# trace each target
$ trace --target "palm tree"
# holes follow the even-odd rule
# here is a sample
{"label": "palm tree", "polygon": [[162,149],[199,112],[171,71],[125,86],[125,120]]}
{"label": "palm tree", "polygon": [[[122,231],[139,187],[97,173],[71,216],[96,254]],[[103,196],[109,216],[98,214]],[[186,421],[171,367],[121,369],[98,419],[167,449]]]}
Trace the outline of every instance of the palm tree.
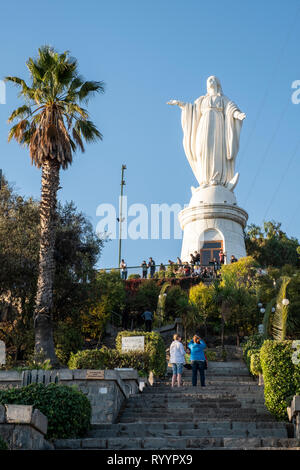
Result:
{"label": "palm tree", "polygon": [[78,74],[78,65],[76,59],[71,57],[67,51],[61,54],[57,52],[50,46],[43,46],[38,51],[37,59],[29,58],[26,64],[30,72],[31,84],[27,85],[23,79],[11,76],[4,78],[20,88],[20,95],[24,100],[24,105],[13,111],[8,120],[9,124],[17,118],[18,122],[10,129],[8,140],[14,139],[19,143],[29,147],[32,164],[42,169],[42,183],[40,209],[40,237],[39,270],[34,318],[35,338],[35,355],[41,354],[53,364],[57,363],[54,346],[53,337],[51,315],[53,292],[53,279],[55,271],[54,249],[56,230],[56,215],[57,193],[59,186],[59,172],[60,168],[66,169],[72,162],[73,154],[78,147],[84,153],[84,141],[92,142],[102,138],[101,134],[94,124],[90,121],[88,112],[80,106],[82,102],[87,103],[88,99],[96,92],[104,92],[104,82],[86,81]]}

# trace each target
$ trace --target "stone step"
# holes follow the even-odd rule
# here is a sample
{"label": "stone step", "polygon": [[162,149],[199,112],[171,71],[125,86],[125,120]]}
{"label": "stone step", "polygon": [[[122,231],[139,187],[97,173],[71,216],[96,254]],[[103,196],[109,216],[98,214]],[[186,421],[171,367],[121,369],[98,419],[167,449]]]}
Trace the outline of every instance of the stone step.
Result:
{"label": "stone step", "polygon": [[[251,375],[250,375],[248,370],[243,370],[235,371],[227,370],[229,371],[223,370],[217,371],[205,370],[205,375],[208,377],[213,377],[218,378],[223,377],[225,381],[226,380],[244,380],[242,379],[254,380]],[[182,375],[184,377],[192,377],[192,370],[188,370],[184,369]],[[173,373],[171,369],[170,372],[169,370],[171,376]]]}
{"label": "stone step", "polygon": [[175,399],[163,399],[159,400],[155,399],[151,399],[147,400],[143,399],[138,399],[127,402],[126,408],[133,408],[137,407],[154,408],[166,407],[173,408],[189,408],[194,407],[221,406],[229,406],[230,404],[235,405],[239,407],[246,407],[246,405],[257,405],[264,406],[264,397],[250,398],[228,399],[216,399],[212,398],[206,399],[196,397],[192,399],[190,398],[185,400]]}
{"label": "stone step", "polygon": [[96,438],[74,439],[63,439],[54,441],[55,448],[60,450],[63,449],[111,449],[115,450],[136,449],[155,449],[160,450],[174,449],[178,450],[183,449],[215,449],[219,448],[230,449],[247,449],[268,448],[272,449],[276,448],[291,449],[300,447],[300,439],[293,439],[272,437],[254,438],[239,438],[205,437],[201,438],[189,437],[171,437],[161,438],[157,437],[141,438]]}
{"label": "stone step", "polygon": [[[206,377],[205,379],[205,383],[207,384],[214,385],[216,386],[221,385],[227,388],[228,387],[240,387],[247,386],[257,387],[258,385],[257,383],[251,380],[225,380],[222,378],[212,378]],[[167,379],[165,379],[158,381],[157,379],[152,388],[161,387],[171,384],[171,378]],[[192,377],[183,377],[182,379],[183,383],[190,384],[192,384]],[[200,380],[200,376],[198,374],[197,381]]]}
{"label": "stone step", "polygon": [[199,400],[204,399],[210,400],[237,399],[264,398],[264,392],[260,390],[254,390],[251,394],[251,392],[246,393],[246,391],[242,392],[235,393],[231,393],[226,391],[213,391],[208,388],[194,387],[188,390],[185,390],[181,387],[174,387],[174,389],[165,390],[164,393],[158,393],[154,392],[145,394],[145,392],[129,396],[129,400],[143,400],[147,401],[152,400],[160,401],[167,400]]}
{"label": "stone step", "polygon": [[234,396],[241,394],[245,394],[251,392],[259,394],[255,387],[247,386],[243,386],[243,388],[239,387],[235,388],[234,387],[228,388],[221,386],[212,386],[206,385],[206,387],[201,387],[198,383],[197,386],[191,386],[173,387],[175,388],[167,387],[160,387],[162,388],[154,387],[147,387],[143,392],[144,395],[154,394],[160,396],[169,393],[169,394],[174,393],[178,393],[180,389],[182,394],[190,393],[195,394],[205,393],[214,394],[223,392],[224,393],[230,394]]}
{"label": "stone step", "polygon": [[286,427],[276,428],[269,427],[264,429],[249,428],[245,422],[244,426],[240,426],[233,429],[228,429],[224,426],[216,424],[214,425],[209,425],[205,422],[206,426],[201,427],[198,429],[193,429],[189,428],[185,429],[172,428],[168,429],[159,429],[156,427],[151,427],[151,423],[146,429],[145,427],[136,429],[137,428],[127,429],[123,430],[119,428],[113,428],[101,430],[94,430],[90,431],[87,437],[92,438],[100,438],[123,437],[134,438],[159,437],[163,438],[168,437],[225,437],[238,437],[242,438],[259,437],[270,437],[287,438],[288,436]]}
{"label": "stone step", "polygon": [[210,414],[205,416],[201,415],[178,416],[170,414],[169,416],[150,416],[145,414],[141,415],[131,414],[125,414],[120,418],[119,423],[149,423],[147,422],[155,423],[178,422],[189,422],[196,423],[198,419],[205,420],[207,422],[215,421],[216,423],[225,419],[238,419],[245,422],[254,421],[252,422],[261,421],[270,421],[270,415],[261,413],[256,415],[247,413],[249,414],[242,415],[241,413],[236,415],[223,413],[217,413],[215,414]]}
{"label": "stone step", "polygon": [[240,408],[230,407],[231,408],[224,407],[214,407],[208,407],[204,408],[186,408],[172,409],[168,408],[164,409],[159,409],[155,408],[151,409],[146,409],[142,408],[136,409],[132,408],[132,409],[125,408],[121,416],[121,417],[130,416],[134,417],[135,416],[139,418],[148,416],[151,417],[161,417],[166,418],[174,416],[179,417],[181,416],[185,418],[189,417],[193,417],[195,415],[200,415],[204,413],[208,416],[226,417],[245,416],[255,416],[260,413],[270,415],[265,407],[255,408]]}
{"label": "stone step", "polygon": [[195,401],[197,400],[189,401],[173,401],[171,400],[167,402],[142,402],[137,401],[135,402],[127,403],[126,409],[138,410],[140,411],[146,409],[155,409],[155,411],[160,411],[171,409],[184,409],[199,408],[204,409],[212,407],[213,408],[235,408],[233,407],[241,408],[241,403],[236,400],[225,401],[210,401],[210,402],[203,400]]}
{"label": "stone step", "polygon": [[93,425],[90,432],[103,431],[112,429],[116,431],[140,432],[141,433],[147,429],[151,429],[151,431],[160,431],[169,429],[186,430],[200,430],[207,429],[222,428],[224,432],[231,429],[236,430],[248,430],[281,429],[287,429],[287,427],[292,426],[290,423],[284,423],[276,421],[260,421],[247,423],[243,421],[233,421],[227,420],[216,422],[213,421],[209,423],[206,421],[200,421],[200,420],[193,423],[189,422],[150,423],[133,423],[125,424],[121,423],[109,424],[101,424]]}

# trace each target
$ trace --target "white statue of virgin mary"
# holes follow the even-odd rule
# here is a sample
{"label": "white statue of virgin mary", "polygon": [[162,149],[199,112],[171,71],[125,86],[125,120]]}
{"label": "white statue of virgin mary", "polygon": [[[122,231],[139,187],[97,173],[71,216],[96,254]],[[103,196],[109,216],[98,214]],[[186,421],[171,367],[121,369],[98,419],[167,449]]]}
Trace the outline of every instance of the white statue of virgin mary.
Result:
{"label": "white statue of virgin mary", "polygon": [[198,98],[193,104],[189,103],[185,103],[175,100],[171,100],[166,104],[177,105],[182,109],[181,121],[184,135],[183,142],[184,149],[188,160],[201,189],[210,185],[222,185],[233,191],[237,183],[239,174],[235,174],[235,160],[238,152],[240,135],[243,119],[247,116],[240,111],[236,105],[223,94],[220,82],[216,76],[210,76],[207,80],[207,94]]}

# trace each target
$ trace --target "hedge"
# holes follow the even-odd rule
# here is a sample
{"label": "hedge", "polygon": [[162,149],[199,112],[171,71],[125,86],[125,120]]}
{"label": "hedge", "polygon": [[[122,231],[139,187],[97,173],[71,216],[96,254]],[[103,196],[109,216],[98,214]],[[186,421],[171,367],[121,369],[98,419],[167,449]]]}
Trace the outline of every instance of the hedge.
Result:
{"label": "hedge", "polygon": [[260,357],[260,351],[258,350],[249,350],[252,351],[252,352],[250,356],[250,370],[251,374],[257,376],[262,373]]}
{"label": "hedge", "polygon": [[69,369],[100,369],[129,368],[137,369],[139,373],[148,375],[150,371],[150,355],[146,352],[136,352],[120,353],[119,351],[102,347],[101,349],[89,350],[84,350],[71,355],[68,365]]}
{"label": "hedge", "polygon": [[165,345],[163,340],[160,334],[156,332],[132,331],[122,331],[117,335],[116,342],[116,347],[119,352],[123,351],[122,350],[122,337],[145,336],[145,352],[149,354],[150,364],[150,370],[157,376],[161,376],[165,375],[167,366],[166,357]]}
{"label": "hedge", "polygon": [[292,348],[292,341],[283,341],[279,342],[271,340],[266,340],[263,345],[260,352],[260,358],[265,387],[264,386],[265,403],[269,411],[279,420],[287,420],[287,409],[293,397],[299,390],[300,365],[294,365],[292,361],[292,354],[294,351]]}
{"label": "hedge", "polygon": [[90,427],[91,407],[89,400],[83,393],[72,387],[50,383],[49,385],[39,384],[33,384],[23,387],[0,391],[0,404],[9,404],[32,405],[34,408],[40,410],[48,419],[48,426],[47,439],[71,438],[84,436]]}
{"label": "hedge", "polygon": [[[251,357],[256,354],[256,363],[257,361],[257,354],[259,351],[263,343],[265,338],[261,335],[260,334],[256,334],[251,336],[243,343],[241,345],[243,351],[243,355],[244,361],[245,361],[249,371],[250,372],[254,375],[258,375],[259,374],[254,374],[251,370]],[[253,361],[255,360],[254,358]]]}

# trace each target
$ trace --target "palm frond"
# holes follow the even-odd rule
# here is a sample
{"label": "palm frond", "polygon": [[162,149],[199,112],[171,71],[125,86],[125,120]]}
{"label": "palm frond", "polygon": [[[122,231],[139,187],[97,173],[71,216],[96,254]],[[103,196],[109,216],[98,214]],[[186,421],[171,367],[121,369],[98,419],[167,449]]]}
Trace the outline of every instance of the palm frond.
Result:
{"label": "palm frond", "polygon": [[100,81],[101,82],[93,81],[87,81],[85,82],[84,82],[79,91],[78,94],[79,101],[86,100],[87,100],[96,93],[104,93],[104,82]]}
{"label": "palm frond", "polygon": [[18,143],[22,144],[26,143],[24,141],[24,133],[29,131],[31,126],[29,121],[25,119],[23,119],[11,128],[8,137],[8,141],[10,141],[14,138]]}
{"label": "palm frond", "polygon": [[66,102],[62,101],[57,103],[64,109],[63,114],[66,116],[76,117],[76,113],[77,114],[84,120],[86,120],[89,116],[87,111],[79,106],[77,103],[70,102],[70,103]]}
{"label": "palm frond", "polygon": [[4,81],[9,81],[15,84],[26,88],[26,87],[28,88],[25,81],[24,80],[19,78],[20,77],[10,76],[6,76],[4,79]]}
{"label": "palm frond", "polygon": [[88,142],[92,142],[97,140],[98,139],[102,140],[102,135],[100,132],[93,123],[92,121],[78,119],[74,127],[77,132]]}
{"label": "palm frond", "polygon": [[275,313],[273,318],[272,329],[272,333],[274,340],[279,341],[284,341],[286,336],[287,321],[288,315],[288,306],[282,305],[282,301],[285,297],[286,299],[287,287],[291,279],[285,275],[282,279],[281,287],[277,299],[277,304]]}
{"label": "palm frond", "polygon": [[14,119],[18,117],[20,118],[24,118],[24,116],[27,116],[31,114],[31,109],[29,106],[25,105],[24,105],[11,112],[13,113],[9,116],[8,121],[9,123],[13,121]]}
{"label": "palm frond", "polygon": [[80,148],[83,153],[85,150],[82,140],[80,136],[74,127],[72,131],[73,138],[76,143]]}
{"label": "palm frond", "polygon": [[264,333],[265,337],[268,337],[270,328],[270,324],[272,313],[272,309],[276,304],[276,298],[274,298],[267,304],[264,315],[262,323],[264,327]]}

